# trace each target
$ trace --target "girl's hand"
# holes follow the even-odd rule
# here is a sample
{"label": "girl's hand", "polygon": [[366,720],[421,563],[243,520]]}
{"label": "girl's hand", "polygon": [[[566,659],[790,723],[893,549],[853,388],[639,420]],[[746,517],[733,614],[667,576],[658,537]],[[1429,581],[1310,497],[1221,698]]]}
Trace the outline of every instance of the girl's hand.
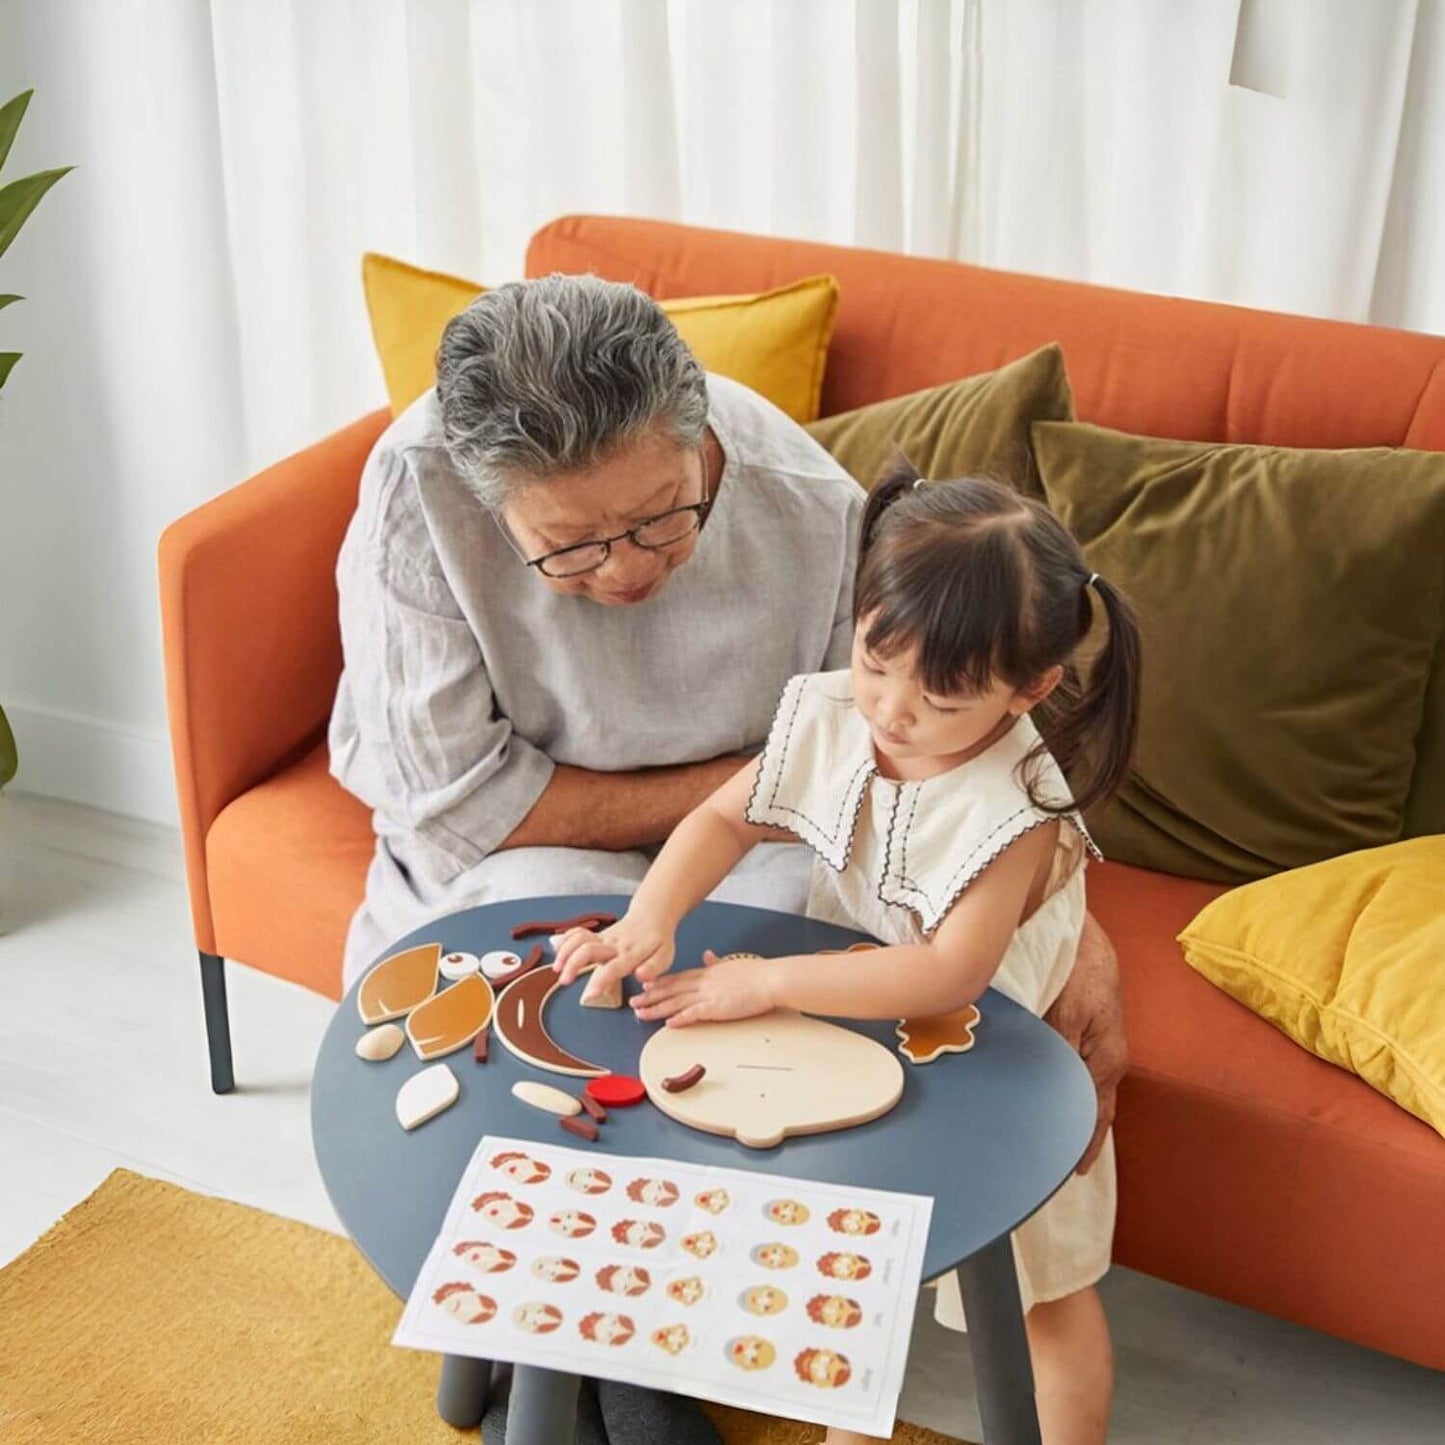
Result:
{"label": "girl's hand", "polygon": [[753,958],[720,960],[710,949],[703,954],[704,968],[692,969],[645,985],[643,992],[630,1000],[637,1018],[648,1022],[664,1021],[670,1026],[684,1026],[692,1023],[746,1018],[769,1012],[775,1005],[773,994],[773,961]]}
{"label": "girl's hand", "polygon": [[645,983],[661,976],[671,967],[675,952],[673,931],[644,916],[630,912],[616,923],[598,934],[582,929],[571,929],[558,944],[553,968],[565,983],[570,983],[589,967],[600,965],[590,987],[601,988],[634,974]]}

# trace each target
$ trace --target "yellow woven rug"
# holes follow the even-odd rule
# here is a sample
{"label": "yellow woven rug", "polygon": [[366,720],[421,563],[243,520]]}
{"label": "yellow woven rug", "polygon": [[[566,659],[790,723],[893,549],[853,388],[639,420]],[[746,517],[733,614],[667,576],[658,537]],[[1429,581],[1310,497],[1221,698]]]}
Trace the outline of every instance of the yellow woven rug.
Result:
{"label": "yellow woven rug", "polygon": [[[434,1412],[437,1358],[389,1345],[401,1306],[347,1241],[307,1226],[119,1169],[21,1257],[0,1271],[0,1440],[7,1445],[92,1441],[113,1445],[384,1445],[476,1442],[478,1435],[446,1427]],[[821,1438],[820,1429],[709,1406],[727,1445],[798,1445]],[[892,1438],[910,1445],[950,1445],[943,1435],[902,1424]]]}

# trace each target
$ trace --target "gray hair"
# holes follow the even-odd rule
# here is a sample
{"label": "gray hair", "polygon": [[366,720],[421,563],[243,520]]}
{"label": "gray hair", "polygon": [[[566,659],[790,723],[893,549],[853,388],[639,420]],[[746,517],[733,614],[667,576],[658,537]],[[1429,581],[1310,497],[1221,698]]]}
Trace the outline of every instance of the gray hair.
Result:
{"label": "gray hair", "polygon": [[706,380],[701,367],[657,303],[636,288],[590,276],[557,276],[505,285],[484,294],[446,325],[437,356],[437,387],[445,445],[454,464],[485,506],[499,507],[514,486],[597,463],[659,424],[667,426],[681,447],[700,445],[707,419]]}

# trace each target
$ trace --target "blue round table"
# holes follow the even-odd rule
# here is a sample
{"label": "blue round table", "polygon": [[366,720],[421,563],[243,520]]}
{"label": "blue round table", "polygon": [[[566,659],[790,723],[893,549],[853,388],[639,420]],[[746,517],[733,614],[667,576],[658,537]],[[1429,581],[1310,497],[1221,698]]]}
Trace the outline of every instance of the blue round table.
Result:
{"label": "blue round table", "polygon": [[[1086,1149],[1096,1118],[1095,1089],[1080,1059],[1048,1025],[991,989],[980,1003],[983,1016],[974,1050],[905,1069],[905,1092],[895,1109],[872,1123],[831,1133],[787,1139],[775,1149],[757,1150],[682,1126],[648,1105],[610,1111],[599,1146],[620,1155],[653,1156],[932,1196],[936,1201],[923,1263],[925,1280],[959,1267],[986,1445],[1037,1445],[1039,1438],[1026,1340],[1009,1235],[1065,1182]],[[526,1065],[494,1039],[485,1066],[462,1050],[448,1060],[462,1087],[457,1104],[409,1134],[395,1122],[394,1099],[403,1081],[423,1067],[408,1046],[384,1064],[362,1061],[353,1050],[364,1030],[351,990],[328,1027],[316,1062],[311,1102],[314,1147],[325,1186],[344,1226],[365,1257],[398,1297],[407,1298],[479,1139],[488,1132],[554,1144],[569,1142],[553,1118],[513,1098],[511,1084],[525,1077],[574,1088],[582,1084]],[[843,948],[867,935],[776,911],[709,902],[692,911],[677,933],[677,967],[694,966],[705,950],[781,955]],[[626,897],[576,895],[509,901],[447,915],[395,942],[386,954],[427,941],[478,954],[513,946],[509,932],[516,924],[597,910],[623,914]],[[622,1010],[569,1007],[570,990],[548,1009],[548,1029],[562,1047],[623,1074],[636,1075],[640,1049],[654,1028]],[[508,1426],[509,1445],[571,1445],[577,1380],[539,1368],[516,1370]],[[454,1426],[478,1424],[486,1406],[490,1364],[446,1356],[437,1400],[442,1414]],[[894,1022],[839,1021],[895,1048]]]}

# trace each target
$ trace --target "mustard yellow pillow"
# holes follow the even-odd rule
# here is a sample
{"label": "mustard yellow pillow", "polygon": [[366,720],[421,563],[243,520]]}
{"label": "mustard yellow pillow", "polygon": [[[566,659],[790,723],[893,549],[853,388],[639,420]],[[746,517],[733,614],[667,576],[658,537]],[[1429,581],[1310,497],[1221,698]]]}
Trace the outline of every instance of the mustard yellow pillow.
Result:
{"label": "mustard yellow pillow", "polygon": [[1178,937],[1190,966],[1316,1055],[1349,1070],[1445,1135],[1445,835],[1434,835],[1345,855],[1243,886],[1209,904]]}
{"label": "mustard yellow pillow", "polygon": [[[839,291],[835,277],[820,275],[756,295],[695,297],[664,301],[661,305],[704,369],[745,383],[800,423],[812,422],[818,415],[824,371],[835,322]],[[434,384],[436,351],[446,323],[485,290],[475,282],[418,268],[382,255],[367,253],[363,258],[363,280],[369,315],[393,414],[397,415]]]}

